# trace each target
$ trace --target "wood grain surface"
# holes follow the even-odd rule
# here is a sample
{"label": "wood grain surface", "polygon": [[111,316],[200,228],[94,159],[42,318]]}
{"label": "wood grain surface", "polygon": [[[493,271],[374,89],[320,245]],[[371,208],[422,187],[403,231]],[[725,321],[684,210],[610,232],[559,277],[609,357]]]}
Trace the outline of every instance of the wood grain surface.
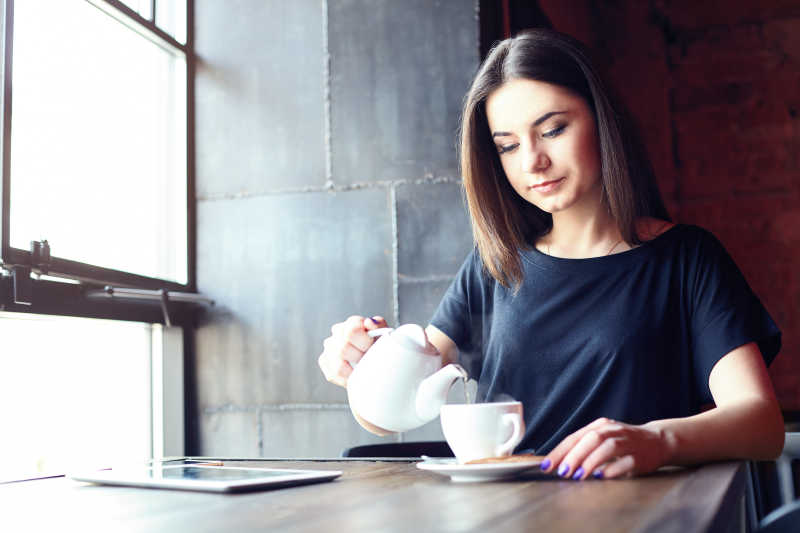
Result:
{"label": "wood grain surface", "polygon": [[534,473],[512,480],[477,483],[454,483],[439,474],[419,470],[414,463],[359,460],[335,461],[224,460],[226,465],[331,470],[342,470],[344,475],[332,482],[265,491],[229,494],[98,486],[57,478],[0,485],[0,530],[9,531],[80,530],[173,532],[178,531],[289,531],[293,532],[350,531],[544,531],[619,532],[657,531],[687,533],[713,531],[734,531],[741,526],[745,475],[743,462],[716,463],[694,468],[671,468],[637,479],[575,482]]}

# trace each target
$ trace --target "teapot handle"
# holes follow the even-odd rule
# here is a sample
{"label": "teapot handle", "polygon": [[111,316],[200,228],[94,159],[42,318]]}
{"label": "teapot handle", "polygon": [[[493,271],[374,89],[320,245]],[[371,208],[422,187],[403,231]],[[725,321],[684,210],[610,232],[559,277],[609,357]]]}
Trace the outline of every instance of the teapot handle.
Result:
{"label": "teapot handle", "polygon": [[[379,328],[372,330],[367,331],[368,337],[374,338],[390,333],[394,328],[385,327],[387,328]],[[355,367],[359,363],[350,362],[351,366]]]}
{"label": "teapot handle", "polygon": [[379,328],[367,331],[367,335],[372,338],[373,338],[386,334],[390,333],[395,328],[386,327],[384,328]]}

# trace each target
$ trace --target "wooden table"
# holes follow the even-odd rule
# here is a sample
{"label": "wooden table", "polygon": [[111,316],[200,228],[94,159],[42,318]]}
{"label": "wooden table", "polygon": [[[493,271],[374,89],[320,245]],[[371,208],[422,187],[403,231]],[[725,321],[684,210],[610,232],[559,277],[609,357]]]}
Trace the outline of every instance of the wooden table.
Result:
{"label": "wooden table", "polygon": [[0,485],[0,531],[139,531],[166,532],[245,531],[372,532],[399,531],[502,531],[581,532],[650,531],[687,533],[713,531],[743,531],[744,520],[745,464],[737,462],[711,464],[696,468],[662,470],[650,476],[627,480],[574,482],[535,473],[509,481],[474,483],[452,483],[449,478],[417,469],[414,462],[351,460],[321,461],[225,460],[226,465],[343,470],[343,476],[332,482],[268,491],[228,494],[96,486],[59,478],[29,481]]}

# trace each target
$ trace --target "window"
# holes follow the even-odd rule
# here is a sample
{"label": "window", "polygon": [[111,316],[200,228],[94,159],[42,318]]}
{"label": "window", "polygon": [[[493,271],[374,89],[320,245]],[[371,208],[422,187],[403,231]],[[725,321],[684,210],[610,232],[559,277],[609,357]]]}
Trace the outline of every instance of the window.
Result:
{"label": "window", "polygon": [[190,287],[188,183],[188,90],[187,0],[140,1],[92,0],[6,0],[6,49],[4,119],[4,223],[3,264],[32,266],[31,241],[47,241],[51,260],[41,270],[68,277],[135,287],[185,289]]}
{"label": "window", "polygon": [[0,375],[0,416],[4,429],[4,438],[0,440],[0,482],[76,470],[106,467],[123,464],[143,464],[146,459],[184,454],[182,331],[144,323],[0,312],[0,361],[4,370]]}
{"label": "window", "polygon": [[191,0],[0,0],[4,37],[2,77],[2,197],[0,277],[0,398],[6,438],[0,445],[0,479],[59,472],[80,466],[95,467],[183,453],[183,348],[181,327],[162,327],[158,322],[187,324],[200,297],[193,292],[192,97]]}
{"label": "window", "polygon": [[37,474],[62,473],[75,467],[102,468],[122,460],[143,463],[152,453],[151,404],[151,364],[152,326],[148,324],[0,312],[0,337],[2,341],[0,383],[4,437],[0,442],[0,481]]}

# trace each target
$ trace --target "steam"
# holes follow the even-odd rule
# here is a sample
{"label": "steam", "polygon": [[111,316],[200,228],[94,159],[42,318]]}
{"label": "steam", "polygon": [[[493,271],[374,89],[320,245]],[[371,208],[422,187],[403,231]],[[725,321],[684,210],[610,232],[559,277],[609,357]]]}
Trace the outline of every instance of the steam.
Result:
{"label": "steam", "polygon": [[517,401],[515,398],[505,393],[497,393],[492,396],[492,398],[488,399],[488,403],[494,403],[513,402]]}

